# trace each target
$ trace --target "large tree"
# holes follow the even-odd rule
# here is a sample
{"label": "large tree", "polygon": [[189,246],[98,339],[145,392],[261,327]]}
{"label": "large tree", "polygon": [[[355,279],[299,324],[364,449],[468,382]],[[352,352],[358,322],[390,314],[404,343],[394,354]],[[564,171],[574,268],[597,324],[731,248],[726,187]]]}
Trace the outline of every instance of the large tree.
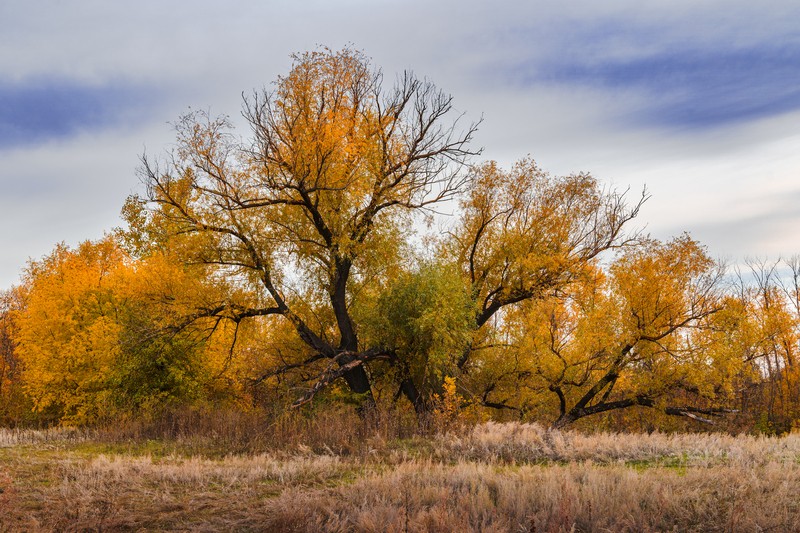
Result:
{"label": "large tree", "polygon": [[347,49],[340,51],[321,50],[296,56],[290,74],[277,80],[274,89],[258,92],[245,100],[244,113],[253,137],[246,142],[233,137],[226,119],[213,119],[202,113],[187,114],[178,124],[178,147],[168,160],[159,164],[144,157],[142,171],[152,200],[160,206],[160,215],[182,239],[181,245],[187,259],[212,266],[247,291],[213,309],[213,313],[235,320],[273,315],[289,322],[307,347],[306,358],[284,366],[295,367],[326,360],[332,364],[320,378],[319,387],[343,376],[353,392],[370,395],[371,386],[365,362],[395,357],[388,347],[363,345],[351,311],[362,287],[384,281],[401,260],[414,214],[429,212],[458,193],[466,180],[464,162],[477,152],[468,147],[476,125],[461,127],[450,97],[431,84],[406,72],[387,90],[380,71],[372,68],[364,54]]}
{"label": "large tree", "polygon": [[[628,207],[623,194],[604,189],[588,174],[554,178],[526,159],[507,172],[492,163],[473,167],[466,164],[478,151],[468,147],[476,125],[461,127],[450,96],[405,72],[390,89],[384,88],[383,77],[361,53],[347,49],[337,52],[322,50],[296,56],[289,75],[278,78],[274,88],[245,98],[244,114],[253,136],[245,142],[234,136],[228,120],[191,112],[177,123],[178,147],[168,158],[159,162],[143,157],[142,173],[157,215],[175,239],[171,243],[184,257],[226,277],[238,291],[206,312],[238,322],[252,318],[277,317],[292,327],[306,348],[264,374],[262,378],[292,369],[312,368],[317,379],[300,401],[308,400],[320,389],[343,376],[352,392],[371,395],[370,369],[391,377],[419,413],[426,410],[442,376],[465,373],[482,364],[475,355],[492,331],[489,321],[502,322],[505,310],[526,301],[544,299],[574,282],[604,251],[635,242],[622,228],[637,214],[644,197]],[[457,209],[455,228],[431,245],[439,251],[431,267],[415,267],[412,224],[441,205]],[[388,364],[392,372],[380,372]]]}
{"label": "large tree", "polygon": [[729,351],[717,349],[725,340],[716,336],[730,329],[709,320],[723,307],[720,266],[709,258],[703,248],[686,235],[666,243],[648,240],[626,250],[606,270],[595,266],[580,280],[545,298],[531,299],[508,314],[502,328],[507,342],[492,347],[471,386],[486,404],[522,412],[536,408],[537,404],[557,405],[557,410],[545,409],[553,414],[555,427],[563,427],[588,416],[636,406],[657,408],[668,414],[706,420],[708,416],[724,412],[727,398],[724,388],[740,369],[742,361]]}
{"label": "large tree", "polygon": [[[606,190],[590,175],[553,176],[540,169],[532,159],[519,161],[510,171],[504,171],[492,162],[480,166],[474,172],[462,200],[462,218],[449,243],[476,303],[475,326],[479,329],[508,307],[525,301],[545,299],[579,279],[592,268],[602,252],[635,244],[638,240],[638,234],[625,234],[622,229],[636,216],[645,198],[645,194],[631,206],[627,205],[624,194]],[[462,369],[469,364],[474,347],[468,345],[461,355],[457,365]]]}

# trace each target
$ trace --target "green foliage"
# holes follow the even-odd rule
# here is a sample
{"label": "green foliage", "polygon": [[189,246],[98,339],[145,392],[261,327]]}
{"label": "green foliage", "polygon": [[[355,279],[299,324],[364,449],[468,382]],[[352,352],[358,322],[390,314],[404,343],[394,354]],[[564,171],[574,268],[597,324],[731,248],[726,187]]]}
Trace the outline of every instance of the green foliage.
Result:
{"label": "green foliage", "polygon": [[436,263],[423,263],[417,270],[400,274],[379,300],[373,335],[385,346],[395,351],[410,373],[428,387],[439,390],[443,377],[456,371],[455,364],[457,359],[469,345],[474,329],[475,306],[470,294],[456,268],[451,265]]}
{"label": "green foliage", "polygon": [[187,402],[198,398],[201,394],[201,361],[202,341],[194,339],[190,335],[166,331],[160,317],[156,317],[141,303],[135,303],[126,307],[121,314],[122,329],[119,336],[120,351],[107,385],[114,391],[118,409],[123,410],[145,411]]}

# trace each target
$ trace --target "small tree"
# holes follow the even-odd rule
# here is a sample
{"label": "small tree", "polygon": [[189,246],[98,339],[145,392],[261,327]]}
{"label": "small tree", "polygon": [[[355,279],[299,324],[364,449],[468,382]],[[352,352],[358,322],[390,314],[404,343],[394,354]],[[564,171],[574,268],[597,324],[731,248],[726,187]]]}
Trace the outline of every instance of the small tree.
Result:
{"label": "small tree", "polygon": [[213,390],[215,377],[220,377],[226,369],[227,348],[221,354],[209,332],[216,330],[215,336],[226,336],[225,332],[211,324],[196,323],[193,328],[183,327],[187,316],[204,306],[205,299],[214,297],[214,286],[188,274],[182,268],[157,254],[133,264],[113,238],[108,237],[100,241],[83,243],[75,250],[60,245],[47,257],[31,263],[23,280],[24,304],[13,314],[15,353],[22,367],[21,382],[35,409],[44,419],[73,424],[90,423],[105,417],[201,399]]}
{"label": "small tree", "polygon": [[22,309],[23,304],[21,292],[18,288],[13,288],[6,291],[0,291],[0,425],[14,425],[27,418],[27,412],[29,408],[22,392],[20,379],[21,367],[18,356],[17,342],[14,321],[14,315]]}

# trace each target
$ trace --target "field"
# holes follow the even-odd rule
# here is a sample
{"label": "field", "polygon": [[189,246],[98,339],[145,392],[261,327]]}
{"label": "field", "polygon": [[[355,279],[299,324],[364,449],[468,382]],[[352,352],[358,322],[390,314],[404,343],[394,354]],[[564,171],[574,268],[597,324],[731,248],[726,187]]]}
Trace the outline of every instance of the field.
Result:
{"label": "field", "polygon": [[255,424],[232,421],[218,428],[183,422],[166,429],[46,430],[0,430],[0,531],[10,531],[434,531],[800,531],[800,434],[776,438],[711,434],[594,434],[548,431],[537,425],[488,423],[446,432],[399,436],[397,429],[350,427],[344,422],[332,431],[326,421],[304,426],[288,425],[258,432]]}

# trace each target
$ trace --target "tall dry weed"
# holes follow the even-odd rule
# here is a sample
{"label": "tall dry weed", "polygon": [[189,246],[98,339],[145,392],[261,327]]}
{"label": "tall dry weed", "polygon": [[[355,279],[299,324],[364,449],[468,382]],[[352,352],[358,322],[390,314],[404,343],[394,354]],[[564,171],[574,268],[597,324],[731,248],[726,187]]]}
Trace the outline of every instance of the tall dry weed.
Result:
{"label": "tall dry weed", "polygon": [[379,443],[411,437],[423,431],[409,413],[403,411],[381,410],[365,416],[359,415],[352,407],[322,409],[311,414],[293,411],[276,414],[257,410],[249,412],[234,410],[173,410],[151,420],[133,420],[114,423],[97,430],[97,439],[106,442],[119,443],[155,440],[170,443],[177,452],[187,455],[216,455],[272,453],[281,450],[292,453],[299,449],[309,449],[317,453],[335,453],[341,455],[366,454]]}
{"label": "tall dry weed", "polygon": [[[219,531],[226,530],[261,530],[269,515],[269,500],[287,488],[296,487],[307,490],[317,487],[334,486],[353,473],[353,466],[332,455],[312,455],[290,457],[256,456],[236,456],[218,460],[174,457],[158,458],[101,455],[86,462],[76,461],[63,464],[59,470],[60,480],[39,492],[38,497],[42,503],[36,522],[42,531],[163,530]],[[4,530],[4,517],[0,517],[0,530]],[[16,516],[16,524],[29,523]]]}
{"label": "tall dry weed", "polygon": [[95,435],[93,431],[83,429],[54,427],[47,429],[26,429],[16,428],[12,429],[4,428],[0,428],[0,448],[5,448],[22,445],[31,445],[53,443],[76,443],[83,442]]}

